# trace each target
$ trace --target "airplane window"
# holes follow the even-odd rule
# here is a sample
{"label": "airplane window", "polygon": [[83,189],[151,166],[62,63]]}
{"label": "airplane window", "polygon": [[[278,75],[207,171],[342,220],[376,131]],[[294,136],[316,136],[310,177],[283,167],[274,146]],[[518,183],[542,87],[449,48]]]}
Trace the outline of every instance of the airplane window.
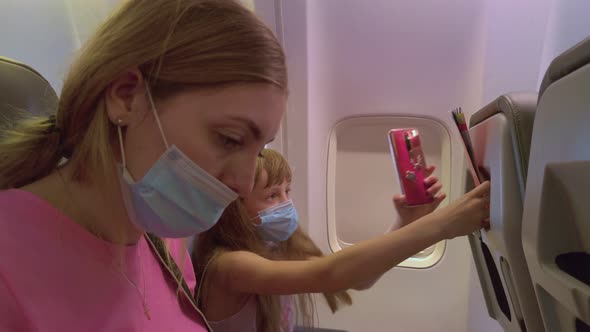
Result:
{"label": "airplane window", "polygon": [[[358,242],[381,235],[392,225],[398,222],[397,214],[391,200],[393,195],[401,192],[390,153],[387,136],[388,131],[393,128],[417,128],[421,135],[426,162],[437,166],[436,173],[449,196],[450,180],[450,138],[445,128],[436,121],[422,118],[394,117],[358,117],[347,119],[336,125],[332,132],[329,145],[328,178],[328,230],[331,249],[335,251]],[[437,263],[442,257],[445,247],[445,241],[424,250],[402,263],[401,267],[427,268]]]}

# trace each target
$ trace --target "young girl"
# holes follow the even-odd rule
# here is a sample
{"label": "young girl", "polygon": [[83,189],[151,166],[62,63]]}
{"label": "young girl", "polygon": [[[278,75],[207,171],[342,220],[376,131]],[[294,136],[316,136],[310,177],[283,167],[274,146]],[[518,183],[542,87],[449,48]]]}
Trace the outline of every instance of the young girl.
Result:
{"label": "young girl", "polygon": [[[226,206],[239,195],[247,195],[253,186],[257,155],[275,135],[285,108],[287,77],[283,50],[269,29],[251,12],[232,0],[128,0],[102,25],[81,51],[64,83],[56,116],[47,117],[26,116],[0,138],[0,331],[206,331],[206,323],[191,304],[195,280],[188,254],[177,240],[169,240],[167,252],[161,237],[181,238],[206,230],[216,222]],[[185,284],[177,265],[184,266]],[[176,265],[169,255],[176,259],[188,259]]]}
{"label": "young girl", "polygon": [[277,152],[265,148],[257,164],[255,186],[251,194],[231,204],[224,213],[216,226],[199,236],[195,243],[193,258],[196,274],[201,282],[196,294],[197,301],[216,332],[274,332],[278,331],[289,332],[293,329],[293,304],[290,298],[281,295],[299,294],[300,311],[304,325],[310,325],[313,305],[309,293],[323,293],[333,312],[342,304],[352,304],[346,289],[367,289],[385,272],[416,253],[441,240],[468,234],[480,228],[488,213],[484,196],[489,193],[489,183],[483,184],[453,203],[444,208],[432,213],[444,198],[444,194],[437,194],[441,187],[435,177],[428,177],[429,193],[435,197],[435,202],[427,206],[414,208],[404,206],[404,196],[399,196],[394,199],[403,227],[378,238],[362,242],[326,257],[298,226],[296,211],[289,197],[291,178],[291,171],[285,159]]}

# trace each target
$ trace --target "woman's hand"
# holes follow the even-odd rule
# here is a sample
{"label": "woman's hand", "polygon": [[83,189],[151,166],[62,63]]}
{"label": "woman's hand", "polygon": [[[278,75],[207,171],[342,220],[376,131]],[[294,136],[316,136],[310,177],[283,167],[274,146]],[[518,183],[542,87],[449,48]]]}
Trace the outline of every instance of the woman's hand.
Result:
{"label": "woman's hand", "polygon": [[440,183],[438,178],[432,175],[435,169],[435,166],[430,166],[426,169],[427,177],[424,182],[428,188],[427,191],[435,200],[431,203],[426,205],[414,206],[408,206],[405,195],[395,195],[393,198],[393,202],[400,219],[400,223],[398,227],[402,227],[409,224],[418,219],[434,211],[446,197],[445,193],[440,191],[442,188],[442,184]]}

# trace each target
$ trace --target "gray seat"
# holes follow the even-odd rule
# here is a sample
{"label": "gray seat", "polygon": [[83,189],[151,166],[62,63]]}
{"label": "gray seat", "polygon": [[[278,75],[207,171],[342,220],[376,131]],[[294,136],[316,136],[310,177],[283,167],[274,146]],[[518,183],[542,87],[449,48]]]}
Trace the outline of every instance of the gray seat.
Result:
{"label": "gray seat", "polygon": [[552,62],[544,74],[539,93],[539,98],[543,95],[546,89],[555,82],[589,63],[590,63],[590,42],[588,42],[589,38],[587,38],[558,56]]}
{"label": "gray seat", "polygon": [[492,181],[490,215],[491,229],[476,235],[470,235],[469,239],[489,314],[507,331],[523,332],[528,331],[544,331],[542,321],[524,254],[521,240],[522,212],[532,131],[538,94],[522,92],[503,95],[474,114],[470,121],[470,133],[478,163],[488,171]]}
{"label": "gray seat", "polygon": [[0,126],[3,127],[9,126],[23,111],[34,114],[52,114],[57,108],[58,98],[55,92],[47,80],[32,68],[15,60],[3,57],[0,57]]}
{"label": "gray seat", "polygon": [[590,38],[561,54],[550,65],[543,80],[534,125],[523,215],[523,248],[547,332],[573,332],[590,331],[590,175]]}

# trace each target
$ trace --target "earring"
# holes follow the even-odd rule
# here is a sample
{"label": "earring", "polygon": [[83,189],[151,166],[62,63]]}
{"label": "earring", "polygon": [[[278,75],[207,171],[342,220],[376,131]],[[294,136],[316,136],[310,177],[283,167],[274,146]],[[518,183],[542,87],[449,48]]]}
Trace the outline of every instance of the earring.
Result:
{"label": "earring", "polygon": [[118,118],[117,121],[117,126],[121,127],[123,123],[123,120],[120,118]]}

